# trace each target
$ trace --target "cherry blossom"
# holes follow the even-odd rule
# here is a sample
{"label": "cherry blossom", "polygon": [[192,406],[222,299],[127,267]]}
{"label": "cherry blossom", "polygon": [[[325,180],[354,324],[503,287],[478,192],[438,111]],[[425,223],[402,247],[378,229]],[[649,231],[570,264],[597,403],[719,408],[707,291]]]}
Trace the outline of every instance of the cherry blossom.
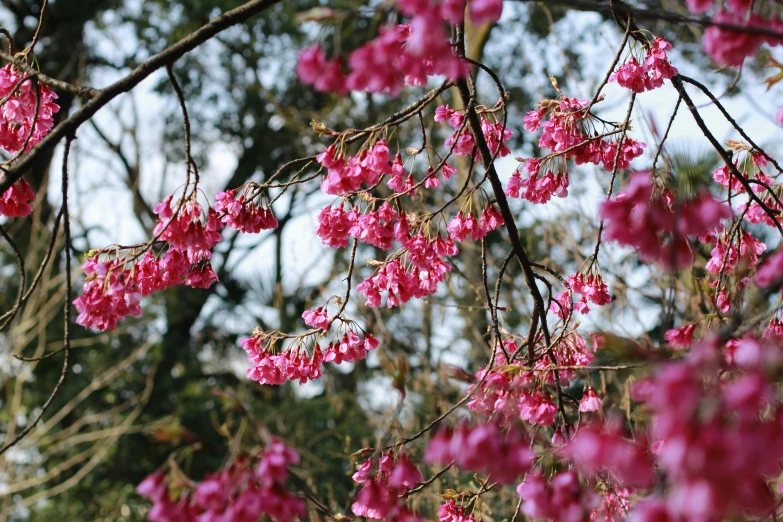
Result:
{"label": "cherry blossom", "polygon": [[0,68],[0,99],[4,100],[0,113],[0,147],[10,152],[19,152],[26,145],[24,152],[28,151],[45,137],[54,126],[54,116],[59,110],[59,105],[54,101],[59,97],[47,86],[41,82],[33,84],[32,80],[25,80],[24,74],[14,68],[12,63]]}
{"label": "cherry blossom", "polygon": [[35,195],[30,185],[24,179],[20,179],[10,186],[0,197],[0,216],[11,217],[24,217],[30,215],[33,209],[30,203],[35,199]]}

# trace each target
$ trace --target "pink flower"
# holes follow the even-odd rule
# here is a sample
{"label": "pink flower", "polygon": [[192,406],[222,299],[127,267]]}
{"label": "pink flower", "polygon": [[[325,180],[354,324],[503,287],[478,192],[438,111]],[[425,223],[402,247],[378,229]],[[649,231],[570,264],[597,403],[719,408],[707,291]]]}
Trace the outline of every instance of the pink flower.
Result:
{"label": "pink flower", "polygon": [[566,522],[575,522],[583,520],[587,520],[591,509],[598,507],[599,499],[590,488],[581,486],[577,475],[573,470],[554,474],[550,483],[538,472],[528,474],[525,479],[517,488],[517,493],[522,499],[521,512],[526,516],[533,519],[547,519]]}
{"label": "pink flower", "polygon": [[602,306],[611,302],[611,295],[609,294],[607,286],[598,272],[592,272],[592,266],[591,271],[586,274],[578,272],[573,275],[568,277],[566,281],[572,290],[595,304]]}
{"label": "pink flower", "polygon": [[292,465],[299,464],[300,460],[299,453],[278,439],[274,439],[265,449],[261,456],[261,460],[257,469],[257,473],[259,477],[267,486],[275,483],[282,484],[288,476],[288,468]]}
{"label": "pink flower", "polygon": [[781,106],[777,111],[774,118],[775,122],[779,125],[783,126],[783,106]]}
{"label": "pink flower", "polygon": [[549,426],[554,424],[557,413],[557,407],[547,394],[539,390],[531,394],[523,392],[520,396],[519,402],[520,416],[521,419],[541,426]]}
{"label": "pink flower", "polygon": [[676,519],[670,512],[666,502],[660,499],[652,497],[645,499],[638,503],[628,516],[628,520],[632,522],[672,522]]}
{"label": "pink flower", "polygon": [[485,236],[489,232],[505,224],[505,222],[499,210],[493,205],[488,205],[482,213],[479,222],[479,228]]}
{"label": "pink flower", "polygon": [[315,328],[319,328],[326,332],[328,331],[331,323],[326,307],[322,307],[316,308],[303,312],[302,317],[306,324]]}
{"label": "pink flower", "polygon": [[471,236],[475,241],[483,237],[483,232],[476,221],[471,211],[465,212],[460,211],[457,215],[452,218],[447,227],[448,232],[451,239],[456,242],[460,242]]}
{"label": "pink flower", "polygon": [[770,286],[774,283],[780,284],[779,282],[783,274],[783,249],[781,249],[769,256],[769,257],[758,269],[754,278],[756,285],[762,288],[766,288]]}
{"label": "pink flower", "polygon": [[351,225],[351,220],[341,205],[336,207],[327,206],[322,209],[318,216],[318,224],[315,229],[316,234],[321,238],[323,244],[332,248],[347,248],[349,232]]}
{"label": "pink flower", "polygon": [[306,84],[313,84],[319,77],[326,65],[326,56],[320,45],[316,43],[309,47],[301,51],[296,67],[296,72],[300,80]]}
{"label": "pink flower", "polygon": [[[12,63],[0,68],[0,98],[6,100],[0,111],[0,146],[10,152],[18,152],[27,144],[24,153],[28,151],[45,137],[54,126],[54,114],[59,111],[59,105],[55,102],[57,95],[43,83],[38,82],[38,89],[34,88],[30,80],[24,80],[25,76],[21,72],[14,69]],[[20,87],[16,90],[16,85],[22,80]]]}
{"label": "pink flower", "polygon": [[375,481],[368,481],[362,488],[357,495],[354,502],[351,506],[351,510],[355,515],[377,520],[383,520],[386,516],[391,508],[391,501],[389,492],[385,490]]}
{"label": "pink flower", "polygon": [[82,295],[75,299],[73,303],[79,313],[76,320],[77,324],[102,331],[115,329],[118,321],[128,316],[140,317],[142,313],[140,303],[141,295],[129,271],[124,269],[124,263],[118,261],[106,262],[98,262],[93,259],[88,261],[81,266],[85,271],[85,280],[82,290]]}
{"label": "pink flower", "polygon": [[664,335],[664,339],[674,348],[688,348],[693,342],[693,333],[696,325],[695,323],[686,325],[677,329],[669,329]]}
{"label": "pink flower", "polygon": [[165,483],[166,478],[165,473],[161,471],[158,471],[150,475],[149,475],[138,484],[136,488],[136,493],[145,498],[156,501],[161,499],[168,495],[168,489]]}
{"label": "pink flower", "polygon": [[592,387],[587,389],[587,390],[580,401],[578,409],[581,412],[591,412],[600,411],[602,404],[602,400],[596,393]]}
{"label": "pink flower", "polygon": [[518,426],[511,425],[506,432],[493,422],[489,422],[470,427],[464,424],[454,431],[446,430],[437,433],[430,441],[424,457],[425,462],[447,464],[453,461],[460,468],[466,471],[474,471],[491,475],[492,479],[502,484],[510,483],[530,469],[533,457],[525,431]]}
{"label": "pink flower", "polygon": [[325,54],[318,43],[317,43],[301,51],[296,67],[296,73],[302,83],[309,85],[313,85],[316,91],[323,92],[334,92],[342,95],[346,90],[346,80],[342,70],[342,63],[339,57],[327,60]]}
{"label": "pink flower", "polygon": [[[208,474],[204,480],[182,489],[183,481],[178,477],[173,481],[171,490],[178,498],[171,499],[165,475],[159,472],[143,481],[136,489],[139,494],[154,502],[146,517],[153,522],[217,522],[258,520],[263,515],[277,522],[291,522],[304,516],[306,512],[305,503],[282,485],[282,481],[288,473],[287,466],[298,463],[298,454],[278,441],[274,441],[262,454],[258,472],[254,468],[254,460],[241,455],[215,474]],[[271,471],[264,463],[274,461],[275,470]]]}
{"label": "pink flower", "polygon": [[471,0],[468,4],[471,20],[478,25],[485,23],[493,23],[499,20],[502,12],[503,6],[502,0]]}
{"label": "pink flower", "polygon": [[624,438],[614,432],[601,430],[588,426],[579,429],[571,441],[559,450],[560,455],[574,460],[581,470],[587,473],[593,473],[606,470],[616,475],[619,481],[625,485],[636,487],[649,487],[653,482],[652,461],[645,447],[636,441]]}
{"label": "pink flower", "polygon": [[713,0],[686,0],[686,5],[690,12],[694,14],[702,14],[708,11],[713,5]]}
{"label": "pink flower", "polygon": [[416,466],[411,462],[407,455],[402,453],[396,462],[389,476],[388,482],[390,486],[400,488],[404,487],[410,489],[414,488],[417,484],[423,481],[423,476]]}
{"label": "pink flower", "polygon": [[2,194],[0,194],[0,216],[11,217],[23,217],[32,214],[32,206],[29,204],[35,199],[35,195],[30,186],[25,180],[21,178],[13,184]]}
{"label": "pink flower", "polygon": [[193,288],[197,288],[208,289],[213,283],[218,282],[218,277],[214,272],[210,263],[206,262],[195,268],[189,273],[185,279],[184,284],[185,284]]}
{"label": "pink flower", "polygon": [[[167,242],[174,248],[187,252],[190,263],[195,263],[211,257],[211,249],[219,242],[223,240],[219,231],[223,228],[223,224],[214,210],[209,208],[206,213],[199,203],[194,199],[189,199],[180,205],[176,203],[172,208],[172,196],[155,206],[154,212],[159,218],[153,232],[159,239]],[[174,216],[174,211],[178,209],[178,214]]]}
{"label": "pink flower", "polygon": [[475,520],[472,514],[466,513],[466,508],[457,505],[455,500],[451,499],[445,504],[440,505],[438,511],[438,520],[442,522],[474,522]]}
{"label": "pink flower", "polygon": [[287,350],[277,354],[274,346],[272,352],[266,344],[266,338],[261,330],[256,330],[251,337],[240,339],[240,343],[247,353],[251,366],[247,371],[247,377],[261,384],[280,385],[289,380],[298,380],[300,384],[321,378],[322,374],[321,367],[325,358],[319,346],[313,347],[312,354],[308,355],[304,349],[300,347]]}
{"label": "pink flower", "polygon": [[649,262],[657,261],[667,268],[680,268],[690,265],[694,258],[688,242],[688,236],[700,236],[712,231],[719,226],[721,220],[731,217],[732,213],[728,206],[713,199],[708,192],[703,191],[694,199],[676,202],[678,209],[677,220],[674,210],[663,196],[654,196],[651,176],[647,173],[638,172],[631,177],[626,188],[612,199],[602,203],[600,209],[600,217],[606,221],[606,237],[619,243],[634,247],[642,259]]}
{"label": "pink flower", "polygon": [[265,208],[255,205],[253,202],[245,201],[244,196],[234,199],[234,191],[219,192],[216,196],[216,203],[214,209],[220,217],[221,221],[230,227],[245,233],[257,233],[263,230],[267,230],[277,228],[278,224],[277,220],[269,208]]}
{"label": "pink flower", "polygon": [[[712,25],[704,31],[703,45],[707,53],[720,65],[741,66],[745,58],[754,55],[764,42],[774,45],[780,44],[780,39],[749,31],[744,32],[721,28],[716,25]],[[713,23],[746,27],[750,29],[759,28],[779,27],[781,25],[779,19],[765,20],[757,13],[753,13],[746,17],[746,13],[742,11],[734,11],[718,10],[712,18]]]}
{"label": "pink flower", "polygon": [[546,113],[546,109],[538,109],[540,110],[529,111],[525,117],[523,117],[524,129],[528,132],[535,132],[539,129],[542,119]]}
{"label": "pink flower", "polygon": [[365,214],[352,213],[348,214],[348,219],[352,224],[349,230],[349,234],[358,240],[384,250],[388,250],[392,248],[395,238],[395,223],[399,221],[400,217],[398,213],[386,202],[376,211],[370,211]]}
{"label": "pink flower", "polygon": [[379,345],[379,341],[369,333],[363,338],[354,332],[350,332],[343,335],[343,337],[338,341],[330,343],[325,353],[324,358],[324,362],[332,362],[336,364],[340,364],[344,362],[353,362],[365,359],[368,352],[375,349]]}
{"label": "pink flower", "polygon": [[635,57],[631,57],[631,59],[619,67],[615,73],[610,77],[610,81],[615,81],[621,86],[631,90],[632,91],[638,93],[644,92],[647,88],[647,69],[638,62]]}
{"label": "pink flower", "polygon": [[215,478],[208,478],[199,484],[196,488],[193,494],[194,501],[197,506],[206,511],[223,511],[228,501],[228,496],[219,480]]}

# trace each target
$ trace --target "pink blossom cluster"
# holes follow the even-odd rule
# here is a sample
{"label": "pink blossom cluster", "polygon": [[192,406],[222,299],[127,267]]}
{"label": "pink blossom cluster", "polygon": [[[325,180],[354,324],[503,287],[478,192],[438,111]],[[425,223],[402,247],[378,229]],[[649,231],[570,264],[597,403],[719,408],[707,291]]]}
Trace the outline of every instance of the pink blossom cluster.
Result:
{"label": "pink blossom cluster", "polygon": [[520,393],[519,402],[520,418],[534,425],[546,426],[550,426],[554,424],[558,410],[550,395],[545,391],[540,389],[531,392],[524,390]]}
{"label": "pink blossom cluster", "polygon": [[[402,12],[408,16],[417,16],[430,15],[454,24],[461,24],[464,20],[466,0],[397,0],[397,4]],[[497,22],[500,18],[503,7],[502,0],[473,0],[467,3],[471,21],[476,24],[491,23]]]}
{"label": "pink blossom cluster", "polygon": [[168,243],[170,247],[185,252],[192,263],[197,263],[211,258],[211,249],[223,239],[220,230],[224,227],[216,211],[210,207],[206,213],[201,205],[193,198],[189,198],[185,202],[172,204],[173,196],[158,204],[153,210],[158,217],[153,233],[159,239]]}
{"label": "pink blossom cluster", "polygon": [[[655,440],[657,463],[666,475],[667,489],[660,498],[651,500],[668,520],[696,520],[717,521],[738,516],[761,517],[771,512],[776,500],[769,486],[769,480],[779,475],[783,456],[783,411],[775,398],[774,385],[768,380],[769,370],[780,364],[780,346],[767,341],[745,338],[726,345],[726,352],[723,358],[717,340],[713,337],[694,347],[685,359],[661,365],[653,375],[637,383],[632,390],[636,399],[645,403],[652,413],[652,433]],[[643,515],[642,520],[654,520]]]}
{"label": "pink blossom cluster", "polygon": [[581,485],[577,473],[573,471],[556,472],[550,482],[539,472],[529,473],[517,488],[517,492],[522,500],[521,510],[524,515],[532,519],[547,519],[562,522],[584,522],[590,518],[591,511],[599,507],[601,500],[595,492]]}
{"label": "pink blossom cluster", "polygon": [[188,276],[191,269],[191,264],[183,251],[175,249],[169,249],[159,261],[150,251],[144,253],[132,269],[133,277],[141,295],[146,296],[174,285],[180,284],[184,278]]}
{"label": "pink blossom cluster", "polygon": [[[417,189],[413,187],[416,184],[412,173],[407,172],[402,161],[402,157],[399,152],[392,162],[390,174],[387,182],[387,186],[394,191],[398,193],[404,193],[412,196],[417,194]],[[445,163],[441,170],[441,175],[447,180],[457,171],[451,166]],[[437,179],[437,175],[433,173],[428,175],[427,180]],[[425,188],[431,188],[433,181],[425,181]]]}
{"label": "pink blossom cluster", "polygon": [[773,317],[768,324],[763,334],[763,338],[771,341],[780,343],[783,339],[783,320],[778,317]]}
{"label": "pink blossom cluster", "polygon": [[452,499],[446,503],[439,506],[438,513],[438,520],[442,522],[475,522],[474,515],[466,513],[466,508],[462,506],[458,506],[456,500]]}
{"label": "pink blossom cluster", "polygon": [[487,476],[489,480],[504,484],[510,484],[529,471],[533,462],[533,454],[530,448],[530,441],[524,429],[517,423],[504,428],[491,421],[474,425],[462,424],[456,428],[442,429],[430,439],[424,458],[426,463],[448,464],[452,462],[462,470],[481,473]]}
{"label": "pink blossom cluster", "polygon": [[259,464],[254,467],[253,460],[242,454],[225,468],[197,483],[184,483],[174,473],[169,476],[159,471],[145,478],[136,488],[137,494],[152,501],[152,507],[147,514],[147,519],[153,522],[257,522],[262,515],[278,522],[291,522],[306,515],[306,504],[284,486],[289,467],[300,462],[299,453],[278,440],[273,440],[261,455]]}
{"label": "pink blossom cluster", "polygon": [[325,306],[303,311],[302,317],[307,325],[320,329],[325,333],[330,329],[331,323],[332,321],[328,315],[327,307]]}
{"label": "pink blossom cluster", "polygon": [[494,415],[503,420],[509,421],[519,414],[520,395],[531,383],[531,375],[529,371],[514,371],[505,354],[513,355],[517,352],[517,347],[513,340],[507,338],[504,342],[504,350],[496,349],[495,364],[491,369],[484,367],[475,374],[476,384],[471,385],[470,390],[472,396],[467,405],[471,411],[487,417]]}
{"label": "pink blossom cluster", "polygon": [[263,230],[274,229],[278,227],[278,222],[270,208],[257,205],[251,201],[246,201],[243,193],[236,199],[234,190],[228,190],[217,194],[214,209],[224,224],[241,232],[248,233],[257,233]]}
{"label": "pink blossom cluster", "polygon": [[[555,296],[555,300],[550,304],[550,310],[554,313],[561,319],[565,320],[568,315],[571,308],[583,314],[589,313],[590,309],[588,305],[589,301],[599,306],[603,306],[611,302],[611,296],[608,291],[608,287],[604,282],[600,273],[592,270],[586,273],[578,272],[570,276],[566,279],[569,289],[562,293]],[[578,294],[582,297],[575,303],[571,304],[571,299],[574,293]]]}
{"label": "pink blossom cluster", "polygon": [[755,276],[754,280],[757,286],[761,288],[767,288],[775,284],[780,285],[783,274],[783,249],[780,249],[773,253],[772,253],[758,269]]}
{"label": "pink blossom cluster", "polygon": [[444,280],[445,276],[453,267],[444,259],[457,254],[457,248],[451,239],[442,237],[428,238],[422,231],[402,242],[407,261],[405,264],[400,256],[383,264],[374,275],[366,279],[355,288],[366,297],[366,306],[375,307],[381,306],[382,294],[387,294],[387,307],[391,308],[406,303],[412,298],[421,298],[435,293],[440,282]]}
{"label": "pink blossom cluster", "polygon": [[155,207],[154,212],[160,217],[153,232],[167,243],[168,251],[158,258],[149,250],[137,257],[131,255],[102,263],[96,255],[82,266],[85,273],[82,295],[73,301],[79,313],[77,324],[103,331],[116,328],[117,322],[128,315],[141,316],[140,298],[181,283],[194,288],[207,289],[218,280],[209,261],[212,249],[222,238],[219,231],[223,226],[211,208],[205,222],[202,218],[204,209],[194,200],[186,201],[175,218],[170,197]]}
{"label": "pink blossom cluster", "polygon": [[134,278],[130,271],[125,269],[125,263],[120,261],[99,262],[94,258],[84,263],[82,267],[85,272],[85,280],[82,293],[73,303],[79,313],[76,320],[77,324],[102,331],[115,329],[118,321],[128,316],[140,317],[143,313],[140,304],[142,295]]}
{"label": "pink blossom cluster", "polygon": [[[585,132],[585,122],[589,116],[586,112],[591,103],[587,100],[581,100],[564,96],[556,100],[546,100],[539,102],[537,110],[531,111],[523,118],[524,127],[527,132],[535,132],[540,129],[542,133],[539,139],[539,147],[562,155],[567,158],[574,158],[577,164],[590,163],[597,165],[612,162],[606,170],[612,170],[616,145],[603,139],[594,139]],[[641,154],[638,148],[645,146],[626,139],[622,148],[618,168],[628,168],[623,166],[624,161],[632,159]]]}
{"label": "pink blossom cluster", "polygon": [[705,242],[714,243],[715,247],[711,251],[711,256],[705,266],[708,271],[715,274],[743,271],[753,268],[759,264],[759,257],[766,249],[766,245],[752,236],[749,232],[739,228],[736,234],[724,234],[720,237],[710,233],[704,237]]}
{"label": "pink blossom cluster", "polygon": [[[559,99],[539,102],[537,110],[531,111],[523,118],[525,131],[531,132],[542,131],[539,141],[540,148],[551,150],[551,155],[544,158],[534,158],[522,160],[522,164],[512,176],[505,190],[509,197],[519,197],[538,204],[549,202],[552,196],[567,197],[569,181],[565,159],[573,158],[577,165],[588,163],[601,166],[608,171],[629,168],[631,161],[642,155],[646,144],[634,140],[627,136],[621,140],[611,140],[589,131],[587,121],[590,116],[586,112],[591,102],[563,96]],[[522,180],[522,170],[530,177]]]}
{"label": "pink blossom cluster", "polygon": [[782,216],[783,218],[783,209],[773,197],[769,196],[761,196],[762,201],[769,211],[763,208],[760,204],[755,201],[747,203],[743,203],[738,206],[738,210],[748,222],[755,224],[764,224],[770,227],[776,227]]}
{"label": "pink blossom cluster", "polygon": [[324,356],[324,361],[339,364],[346,362],[350,363],[365,359],[369,351],[376,349],[379,345],[379,341],[375,337],[368,333],[362,337],[352,331],[343,335],[340,339],[329,344]]}
{"label": "pink blossom cluster", "polygon": [[448,232],[451,239],[456,242],[461,242],[469,237],[475,241],[481,240],[491,231],[505,224],[504,220],[500,212],[494,204],[490,204],[485,208],[477,221],[471,211],[461,211],[451,219],[447,227]]}
{"label": "pink blossom cluster", "polygon": [[692,345],[693,341],[693,336],[696,325],[695,323],[691,323],[680,327],[681,328],[671,329],[667,330],[664,335],[664,339],[668,342],[671,347],[679,349],[686,348]]}
{"label": "pink blossom cluster", "polygon": [[[741,161],[735,159],[734,166],[748,181],[752,179],[764,183],[768,185],[773,184],[773,180],[762,171],[762,168],[767,166],[768,162],[765,156],[755,151],[750,150]],[[739,194],[747,192],[744,186],[741,182],[733,173],[727,164],[724,164],[712,172],[714,181],[722,185],[726,188],[730,188],[734,192]],[[755,186],[761,188],[760,184]]]}
{"label": "pink blossom cluster", "polygon": [[645,172],[638,172],[632,175],[625,189],[613,198],[602,203],[600,209],[600,218],[606,221],[605,237],[624,245],[634,247],[645,262],[658,262],[669,270],[689,266],[693,261],[693,255],[688,238],[707,234],[720,225],[721,220],[731,217],[732,213],[729,206],[715,200],[705,189],[692,199],[675,201],[664,193],[656,196],[651,175]]}
{"label": "pink blossom cluster", "polygon": [[341,205],[333,207],[329,206],[322,208],[317,218],[319,224],[315,227],[315,231],[324,245],[333,248],[343,248],[347,247],[350,227],[352,227],[352,221],[348,214]]}
{"label": "pink blossom cluster", "polygon": [[641,64],[634,55],[616,70],[614,74],[610,77],[610,81],[614,82],[636,93],[640,93],[649,90],[653,90],[662,86],[665,80],[670,79],[678,74],[678,70],[672,66],[668,59],[667,52],[672,49],[672,44],[661,38],[655,37],[653,42],[646,47],[646,55]]}
{"label": "pink blossom cluster", "polygon": [[389,250],[393,247],[395,238],[404,241],[407,237],[407,221],[402,221],[402,227],[395,226],[400,222],[400,214],[390,206],[388,202],[384,202],[377,211],[371,211],[361,214],[355,209],[346,216],[352,224],[348,231],[351,236],[362,242],[376,247],[383,250]]}
{"label": "pink blossom cluster", "polygon": [[247,377],[261,384],[274,385],[281,385],[290,380],[298,380],[301,385],[309,380],[318,380],[323,374],[321,367],[325,357],[319,346],[314,347],[310,356],[303,348],[299,347],[276,353],[267,348],[267,338],[260,332],[255,332],[251,337],[240,339],[240,344],[247,353],[249,362],[253,365],[246,372]]}
{"label": "pink blossom cluster", "polygon": [[629,487],[647,488],[654,483],[653,458],[645,443],[622,436],[620,423],[608,422],[603,426],[593,425],[580,426],[573,438],[558,450],[559,455],[574,463],[583,474],[588,475],[602,473],[612,477],[613,482]]}
{"label": "pink blossom cluster", "polygon": [[504,350],[497,350],[495,358],[495,366],[491,369],[484,368],[476,373],[477,384],[471,386],[472,398],[467,405],[470,410],[486,417],[494,417],[510,423],[515,416],[531,424],[543,426],[550,426],[554,424],[558,409],[550,395],[543,389],[534,389],[533,373],[529,370],[524,370],[517,364],[507,362],[505,353],[514,354],[517,350],[515,343],[509,339],[504,342]]}
{"label": "pink blossom cluster", "polygon": [[[424,179],[424,187],[429,189],[432,188],[437,188],[441,185],[441,176],[444,181],[448,181],[456,173],[456,169],[449,164],[444,162],[438,173],[430,166]],[[414,195],[417,190],[414,189],[409,192]],[[394,188],[391,184],[391,179],[387,185],[394,189]],[[402,184],[403,190],[399,190],[400,192],[404,191],[405,184]],[[408,177],[412,179],[412,174]]]}
{"label": "pink blossom cluster", "polygon": [[633,491],[632,489],[620,487],[616,485],[612,485],[612,487],[606,489],[602,492],[599,506],[590,512],[590,522],[621,522],[627,518],[627,514],[631,507],[630,496]]}
{"label": "pink blossom cluster", "polygon": [[337,340],[330,343],[324,352],[316,343],[309,355],[306,349],[300,344],[285,350],[277,350],[269,335],[256,329],[250,337],[240,339],[240,344],[246,352],[251,366],[247,371],[247,377],[261,384],[274,385],[283,385],[287,380],[298,381],[301,385],[310,380],[318,380],[323,374],[322,366],[325,361],[339,364],[346,362],[354,362],[365,359],[369,351],[378,347],[379,341],[368,332],[363,337],[352,331],[346,332]]}
{"label": "pink blossom cluster", "polygon": [[[397,0],[397,7],[409,19],[408,24],[382,27],[377,37],[354,50],[348,58],[348,73],[344,71],[342,58],[338,56],[328,59],[320,45],[316,43],[301,52],[296,67],[296,72],[301,82],[313,86],[316,91],[343,94],[349,91],[364,91],[397,95],[405,85],[414,86],[426,85],[429,75],[439,75],[455,78],[465,75],[468,69],[453,51],[447,25],[463,23],[465,11],[465,0]],[[474,24],[494,23],[500,18],[502,11],[502,0],[474,0],[469,3],[469,12]]]}
{"label": "pink blossom cluster", "polygon": [[[568,196],[569,179],[568,172],[559,170],[555,172],[550,169],[541,175],[542,161],[538,158],[530,158],[523,161],[512,175],[504,192],[508,196],[514,198],[522,198],[533,203],[540,204],[547,203],[553,196],[564,198]],[[522,169],[529,175],[522,180]]]}
{"label": "pink blossom cluster", "polygon": [[355,515],[375,520],[380,520],[400,522],[417,522],[425,520],[409,510],[400,497],[405,491],[413,488],[423,480],[422,474],[405,453],[400,453],[396,458],[390,453],[386,453],[376,460],[372,458],[364,461],[357,469],[351,478],[362,486],[351,506],[351,510]]}
{"label": "pink blossom cluster", "polygon": [[54,124],[54,114],[59,111],[59,106],[54,100],[59,97],[44,84],[39,82],[37,88],[14,68],[12,63],[0,68],[0,99],[6,100],[0,109],[0,146],[10,152],[20,151],[27,144],[26,152],[43,139],[50,131]]}
{"label": "pink blossom cluster", "polygon": [[350,157],[340,150],[336,144],[332,144],[316,157],[317,161],[327,169],[327,175],[322,185],[322,190],[328,194],[343,195],[360,189],[363,183],[369,187],[376,185],[382,176],[392,172],[391,159],[386,141],[380,140],[373,145],[369,150],[362,150],[358,155]]}
{"label": "pink blossom cluster", "polygon": [[[771,46],[779,45],[782,41],[779,37],[752,31],[756,29],[767,29],[777,32],[783,32],[783,23],[779,16],[767,19],[754,12],[748,13],[754,3],[750,0],[727,0],[724,8],[721,1],[712,18],[712,24],[704,32],[703,44],[706,51],[720,65],[740,66],[746,57],[754,55],[764,42]],[[700,14],[708,12],[714,5],[714,0],[686,0],[686,4],[691,13]],[[744,31],[721,27],[719,25],[735,26],[749,30]]]}
{"label": "pink blossom cluster", "polygon": [[[751,2],[739,1],[730,1],[727,9],[719,9],[713,14],[712,19],[713,24],[705,29],[703,39],[703,47],[716,63],[726,66],[741,66],[746,58],[755,54],[763,44],[774,46],[780,45],[783,41],[781,37],[754,31],[756,29],[768,29],[778,33],[783,33],[783,21],[778,15],[768,19],[755,12],[747,13]],[[719,25],[740,27],[746,31],[720,27]]]}
{"label": "pink blossom cluster", "polygon": [[20,179],[11,185],[4,193],[0,194],[0,216],[11,217],[24,217],[32,213],[32,206],[29,204],[35,199],[35,195],[30,185],[24,179]]}
{"label": "pink blossom cluster", "polygon": [[[469,156],[474,151],[475,141],[472,133],[464,129],[464,113],[450,108],[447,104],[436,108],[434,120],[438,122],[447,122],[456,131],[445,141],[444,146],[453,149],[454,154],[461,156]],[[510,150],[505,143],[513,137],[513,132],[509,129],[504,127],[502,122],[490,122],[486,114],[480,113],[481,129],[490,152],[497,157],[504,157],[510,154]],[[477,150],[473,155],[474,159],[480,160],[480,155]]]}
{"label": "pink blossom cluster", "polygon": [[[563,337],[554,347],[552,352],[558,367],[586,367],[593,363],[595,359],[595,354],[588,346],[584,338],[573,330]],[[554,371],[547,368],[553,365],[552,361],[546,356],[537,360],[535,367],[537,371],[536,374],[539,375],[539,371],[545,374],[545,382],[552,384],[555,382]],[[578,379],[576,371],[572,370],[561,369],[557,371],[561,384],[566,385]]]}
{"label": "pink blossom cluster", "polygon": [[388,94],[396,97],[405,85],[414,86],[425,86],[429,75],[441,75],[453,78],[465,75],[466,67],[453,52],[442,21],[429,16],[416,16],[408,24],[382,27],[377,37],[352,52],[348,59],[349,73],[344,73],[342,60],[339,56],[328,59],[320,45],[316,43],[301,52],[296,67],[296,73],[302,82],[321,92],[332,92],[342,95],[349,91],[363,91]]}

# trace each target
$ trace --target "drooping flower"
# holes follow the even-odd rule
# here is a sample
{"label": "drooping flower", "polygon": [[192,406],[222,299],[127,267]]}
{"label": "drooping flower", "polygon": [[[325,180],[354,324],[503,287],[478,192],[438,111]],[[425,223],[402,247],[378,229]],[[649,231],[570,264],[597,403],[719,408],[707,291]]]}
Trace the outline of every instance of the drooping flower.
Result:
{"label": "drooping flower", "polygon": [[517,488],[517,493],[522,499],[521,511],[526,516],[532,519],[546,519],[558,521],[572,521],[587,520],[591,510],[598,507],[600,500],[596,494],[588,488],[582,486],[577,475],[573,470],[554,474],[550,483],[539,472],[529,473]]}
{"label": "drooping flower", "polygon": [[76,320],[77,324],[102,331],[115,329],[118,321],[128,316],[140,317],[142,313],[140,302],[142,297],[134,279],[121,261],[101,262],[91,258],[81,266],[85,272],[85,282],[83,283],[82,294],[72,302],[79,313]]}
{"label": "drooping flower", "polygon": [[444,430],[435,435],[430,441],[424,457],[425,462],[447,464],[453,461],[455,465],[464,470],[489,474],[494,481],[503,484],[511,483],[530,469],[533,457],[525,431],[519,425],[513,425],[504,431],[494,421],[470,426],[464,424],[454,430]]}
{"label": "drooping flower", "polygon": [[692,323],[676,329],[670,329],[664,334],[664,338],[673,348],[688,348],[693,342],[693,334],[696,324]]}
{"label": "drooping flower", "polygon": [[619,243],[634,247],[642,259],[649,262],[658,262],[667,268],[680,268],[691,264],[694,258],[687,238],[703,235],[716,229],[722,220],[732,216],[731,209],[725,204],[715,200],[705,190],[693,199],[676,201],[677,212],[665,197],[655,195],[651,176],[647,173],[639,172],[633,175],[625,189],[613,198],[602,203],[600,209],[600,217],[606,221],[606,237]]}
{"label": "drooping flower", "polygon": [[578,409],[581,412],[593,412],[600,411],[602,404],[602,400],[596,393],[592,387],[589,387],[586,391],[580,401]]}
{"label": "drooping flower", "polygon": [[267,230],[277,228],[278,222],[271,210],[265,207],[259,206],[252,202],[246,201],[244,195],[241,195],[235,199],[234,191],[230,191],[221,192],[216,195],[216,202],[214,209],[220,217],[221,221],[230,227],[245,233],[257,233],[263,230]]}
{"label": "drooping flower", "polygon": [[35,195],[30,185],[24,179],[20,179],[13,184],[2,194],[0,194],[0,215],[11,218],[16,217],[24,217],[30,215],[33,209],[30,203],[35,199]]}
{"label": "drooping flower", "polygon": [[12,63],[0,68],[0,96],[5,102],[0,110],[0,146],[10,152],[19,152],[26,145],[25,153],[42,140],[54,126],[54,114],[59,111],[59,106],[55,101],[58,96],[47,86],[41,82],[37,82],[37,87],[33,85],[32,80],[25,80],[26,75],[14,68]]}

